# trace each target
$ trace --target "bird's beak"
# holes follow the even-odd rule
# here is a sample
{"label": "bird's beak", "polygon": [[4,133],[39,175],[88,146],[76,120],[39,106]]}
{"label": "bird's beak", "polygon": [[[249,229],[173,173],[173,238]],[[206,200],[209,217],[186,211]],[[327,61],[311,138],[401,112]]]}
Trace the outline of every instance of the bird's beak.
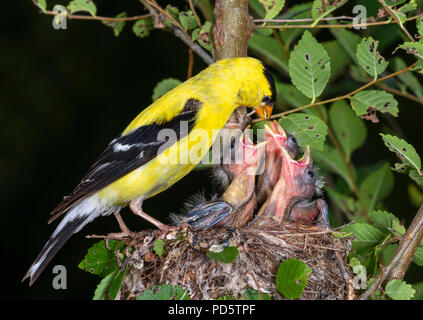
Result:
{"label": "bird's beak", "polygon": [[299,161],[298,159],[298,163],[302,166],[308,166],[308,165],[310,162],[310,148],[307,144],[307,146],[303,156]]}
{"label": "bird's beak", "polygon": [[272,114],[273,106],[274,105],[270,105],[262,104],[261,105],[255,108],[256,113],[257,113],[262,120],[266,120],[269,119]]}

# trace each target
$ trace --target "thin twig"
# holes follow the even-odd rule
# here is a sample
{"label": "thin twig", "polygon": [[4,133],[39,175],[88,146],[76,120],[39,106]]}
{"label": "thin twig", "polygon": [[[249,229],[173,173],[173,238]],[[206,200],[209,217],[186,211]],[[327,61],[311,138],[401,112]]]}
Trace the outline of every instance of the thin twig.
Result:
{"label": "thin twig", "polygon": [[[412,69],[416,66],[417,62],[413,63],[413,64],[406,68],[393,73],[388,75],[381,78],[376,79],[351,92],[341,96],[329,99],[322,101],[311,103],[307,105],[293,109],[280,113],[272,115],[271,119],[279,118],[289,114],[304,110],[312,107],[320,105],[327,104],[337,101],[347,99],[359,92],[377,83],[396,76]],[[252,120],[253,124],[254,123],[261,121],[260,119]]]}
{"label": "thin twig", "polygon": [[394,13],[391,8],[387,5],[386,4],[384,0],[379,0],[379,2],[390,15],[403,31],[412,42],[415,42],[415,40],[404,26],[398,18]]}
{"label": "thin twig", "polygon": [[[151,14],[147,14],[143,15],[128,17],[107,17],[97,16],[79,15],[75,15],[67,14],[66,17],[71,20],[73,19],[76,20],[95,20],[116,22],[125,21],[132,21],[136,20],[145,19],[151,17]],[[55,16],[60,14],[58,12],[50,11],[47,10],[43,12],[48,15],[52,15]]]}
{"label": "thin twig", "polygon": [[189,48],[188,51],[188,55],[189,57],[188,62],[187,79],[191,78],[193,73],[194,57],[192,48]]}
{"label": "thin twig", "polygon": [[172,21],[175,25],[168,28],[174,33],[175,36],[179,38],[208,64],[213,64],[214,60],[200,45],[192,41],[191,37],[175,19],[159,6],[155,3],[148,0],[140,0],[142,4],[146,7],[155,18],[160,16],[160,13],[164,15]]}
{"label": "thin twig", "polygon": [[[150,12],[149,14],[140,15],[129,17],[105,17],[101,16],[79,15],[74,15],[67,13],[66,16],[68,19],[81,20],[90,20],[111,21],[117,21],[115,22],[124,21],[131,21],[143,19],[150,17],[152,17],[151,16]],[[47,15],[49,15],[57,16],[58,15],[62,13],[58,12],[47,10],[45,10],[41,12]],[[31,1],[38,7],[36,2],[33,0]]]}
{"label": "thin twig", "polygon": [[[362,27],[377,26],[391,24],[396,22],[390,18],[382,21],[371,22],[367,22],[358,24],[325,24],[313,26],[313,28],[352,28],[356,27],[357,28]],[[262,28],[279,29],[309,29],[313,25],[293,25],[285,24],[283,25],[256,25],[255,28],[258,29]],[[423,12],[419,14],[408,18],[407,17],[406,22],[411,21],[423,16]],[[298,20],[292,19],[294,20],[290,20],[290,23],[294,23]],[[269,20],[268,23],[273,21]]]}
{"label": "thin twig", "polygon": [[384,282],[393,279],[403,279],[406,271],[417,249],[423,238],[423,204],[419,209],[411,224],[404,235],[403,235],[396,252],[393,258],[385,270],[385,272],[381,272],[377,278],[360,297],[361,300],[365,300],[374,295],[374,294]]}
{"label": "thin twig", "polygon": [[392,88],[382,84],[378,83],[376,85],[384,90],[389,92],[395,95],[401,96],[408,99],[423,105],[423,99],[418,98],[418,97],[413,95],[406,92],[401,91],[397,89]]}
{"label": "thin twig", "polygon": [[192,2],[192,0],[188,0],[190,8],[193,13],[195,19],[200,29],[202,28],[202,25],[199,17]]}
{"label": "thin twig", "polygon": [[[273,20],[265,19],[254,19],[253,22],[258,23],[287,23],[306,22],[312,22],[315,20],[311,18],[303,18],[301,19],[271,19]],[[320,19],[320,21],[343,20],[354,20],[354,17],[346,16],[340,16],[336,17],[329,17]]]}

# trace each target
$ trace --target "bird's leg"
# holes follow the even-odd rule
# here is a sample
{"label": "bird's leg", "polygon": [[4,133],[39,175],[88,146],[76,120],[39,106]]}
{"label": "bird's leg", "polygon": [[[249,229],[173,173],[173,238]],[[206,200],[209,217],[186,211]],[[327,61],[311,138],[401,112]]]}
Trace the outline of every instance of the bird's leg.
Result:
{"label": "bird's leg", "polygon": [[135,235],[135,233],[131,231],[130,230],[126,225],[123,220],[119,212],[120,211],[115,211],[114,214],[121,230],[121,232],[117,233],[112,233],[108,234],[107,238],[116,239],[121,239],[127,237],[134,237]]}
{"label": "bird's leg", "polygon": [[167,232],[174,230],[179,228],[175,226],[169,226],[163,223],[149,215],[142,210],[142,204],[144,199],[143,197],[139,197],[134,199],[130,202],[130,208],[134,214],[135,214],[146,220],[155,226],[160,230],[166,232]]}
{"label": "bird's leg", "polygon": [[87,236],[89,238],[100,238],[108,240],[109,239],[121,240],[124,238],[134,238],[136,234],[135,232],[130,231],[130,230],[126,225],[123,220],[119,212],[120,211],[115,209],[114,214],[119,225],[121,232],[114,233],[110,233],[106,236],[99,235],[95,235]]}

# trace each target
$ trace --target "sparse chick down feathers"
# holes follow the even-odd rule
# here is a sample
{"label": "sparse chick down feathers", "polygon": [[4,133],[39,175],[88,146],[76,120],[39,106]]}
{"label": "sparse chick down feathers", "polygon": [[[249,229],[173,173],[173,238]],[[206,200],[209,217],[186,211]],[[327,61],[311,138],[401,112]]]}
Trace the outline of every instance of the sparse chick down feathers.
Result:
{"label": "sparse chick down feathers", "polygon": [[[64,218],[29,269],[24,278],[30,278],[30,285],[35,281],[51,259],[71,236],[97,217],[115,212],[136,199],[143,200],[165,190],[189,173],[204,156],[214,141],[216,135],[225,124],[234,110],[239,106],[256,108],[258,114],[263,115],[263,111],[271,110],[276,98],[275,86],[269,72],[260,61],[252,58],[235,58],[221,60],[215,63],[169,92],[141,112],[118,137],[111,142],[90,169],[88,173],[70,195],[64,199],[52,213],[51,222],[64,213]],[[171,144],[160,137],[162,131],[175,133]]]}

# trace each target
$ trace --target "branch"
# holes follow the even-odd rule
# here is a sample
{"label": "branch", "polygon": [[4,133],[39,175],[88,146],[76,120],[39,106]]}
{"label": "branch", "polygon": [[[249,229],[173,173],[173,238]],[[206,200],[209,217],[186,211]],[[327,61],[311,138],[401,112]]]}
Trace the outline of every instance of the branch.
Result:
{"label": "branch", "polygon": [[192,0],[188,0],[189,4],[191,11],[192,11],[198,26],[199,26],[200,30],[202,27],[202,25],[199,17],[192,2]]}
{"label": "branch", "polygon": [[167,12],[154,2],[147,0],[139,0],[147,9],[151,13],[155,20],[155,28],[164,28],[163,20],[163,16],[164,16],[171,20],[175,25],[168,28],[174,33],[175,37],[176,36],[182,40],[190,48],[208,64],[213,64],[214,60],[200,45],[192,41],[191,37],[184,29],[177,20],[176,20]]}
{"label": "branch", "polygon": [[[80,20],[92,20],[109,21],[113,22],[113,21],[117,22],[122,21],[133,21],[143,19],[150,17],[151,17],[151,14],[147,14],[129,17],[106,17],[98,16],[80,15],[76,15],[68,14],[65,16],[69,19]],[[55,16],[60,14],[57,12],[47,10],[42,13],[49,15]]]}
{"label": "branch", "polygon": [[359,297],[362,301],[373,295],[384,282],[394,279],[403,279],[406,271],[417,249],[423,238],[423,204],[419,209],[415,217],[406,232],[402,237],[394,257],[387,267],[384,273],[381,273],[371,286]]}
{"label": "branch", "polygon": [[[376,79],[351,92],[341,96],[333,98],[318,102],[311,103],[307,105],[293,109],[280,113],[272,115],[271,119],[279,118],[289,114],[293,113],[312,107],[325,104],[331,103],[340,100],[347,99],[359,92],[369,87],[387,79],[391,78],[408,71],[412,69],[416,66],[417,62],[413,63],[413,64],[406,68],[393,73],[388,75],[381,78]],[[254,120],[254,122],[258,122],[261,120]]]}
{"label": "branch", "polygon": [[387,5],[386,4],[384,0],[378,0],[384,8],[398,25],[412,42],[415,42],[415,40],[404,26],[398,18],[394,13],[391,8]]}
{"label": "branch", "polygon": [[[272,20],[266,19],[254,19],[253,22],[256,23],[289,23],[308,22],[312,22],[315,20],[311,18],[303,18],[301,19],[270,19]],[[320,19],[322,21],[341,20],[354,20],[354,17],[346,16],[340,16],[336,17],[328,17]]]}
{"label": "branch", "polygon": [[217,0],[215,4],[215,8],[214,12],[215,16],[215,23],[213,31],[214,35],[214,42],[216,55],[216,59],[239,57],[247,56],[248,42],[252,34],[254,27],[252,20],[248,13],[248,0]]}
{"label": "branch", "polygon": [[[396,23],[396,21],[389,18],[389,19],[381,21],[361,23],[362,24],[331,24],[317,25],[312,27],[312,24],[308,25],[286,25],[288,24],[280,25],[256,25],[255,29],[265,28],[272,29],[298,29],[321,28],[347,28],[375,26],[385,25],[389,24]],[[312,19],[301,19],[267,20],[262,19],[258,20],[254,20],[254,22],[264,22],[268,23],[277,22],[294,23],[298,22],[315,21]],[[411,21],[423,16],[423,12],[414,16],[407,18],[405,22]],[[320,19],[323,20],[335,20],[332,18]],[[349,17],[338,17],[345,19]]]}

